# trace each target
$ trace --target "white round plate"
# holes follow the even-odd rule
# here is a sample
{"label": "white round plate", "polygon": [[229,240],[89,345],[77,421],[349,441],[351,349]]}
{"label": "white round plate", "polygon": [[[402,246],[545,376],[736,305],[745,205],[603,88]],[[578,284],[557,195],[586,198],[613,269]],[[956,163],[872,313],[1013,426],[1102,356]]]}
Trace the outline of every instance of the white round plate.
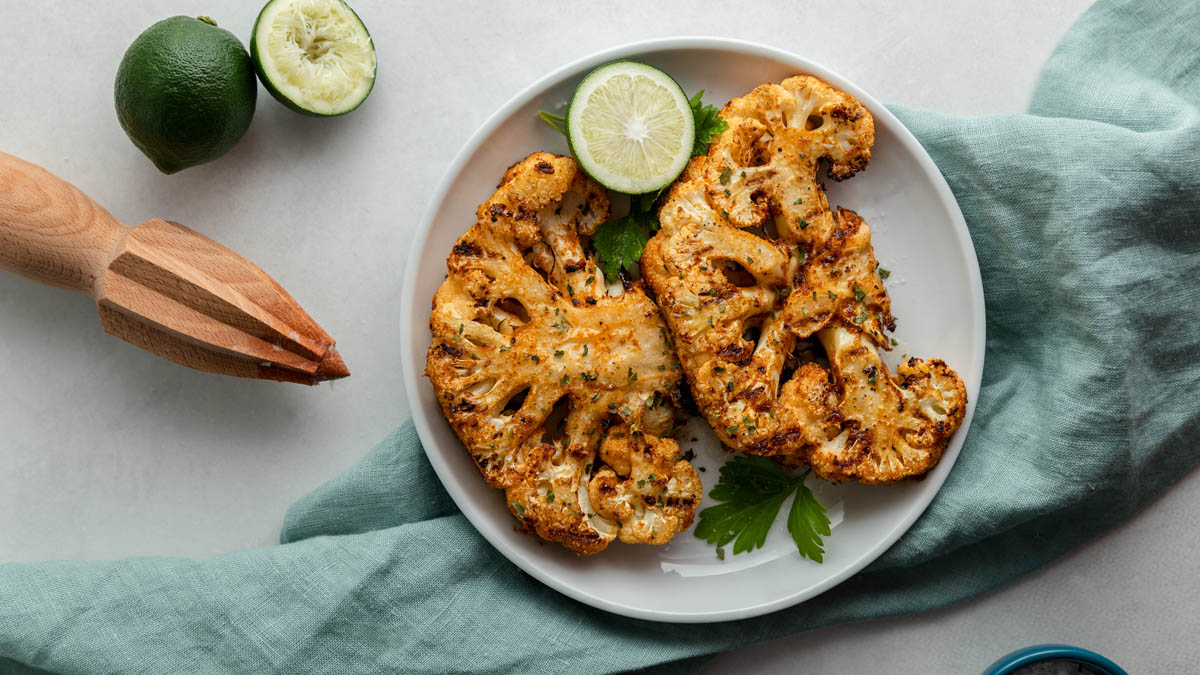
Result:
{"label": "white round plate", "polygon": [[[965,440],[979,390],[984,358],[984,303],[978,264],[961,212],[943,177],[919,143],[883,105],[844,78],[812,62],[780,50],[746,42],[711,38],[676,38],[637,43],[604,51],[559,68],[516,95],[478,130],[450,165],[419,225],[407,267],[402,300],[404,383],[424,450],[446,488],[468,519],[500,552],[531,576],[584,603],[630,617],[673,622],[699,622],[747,618],[792,606],[833,587],[876,559],[913,524],[943,483]],[[805,72],[851,93],[873,113],[877,138],[868,170],[843,183],[827,182],[829,202],[856,210],[871,225],[877,258],[892,274],[887,283],[897,321],[899,346],[887,357],[893,367],[903,354],[944,359],[965,381],[970,401],[964,422],[938,466],[922,481],[890,486],[836,485],[810,478],[809,484],[829,510],[833,526],[822,565],[800,558],[779,517],[762,550],[717,558],[714,548],[686,530],[664,547],[613,544],[600,554],[586,558],[516,531],[500,491],[487,487],[466,451],[443,418],[424,369],[430,338],[428,322],[432,296],[444,278],[446,259],[455,240],[473,224],[475,206],[489,198],[506,168],[536,150],[568,154],[566,140],[538,117],[539,110],[561,112],[579,80],[594,67],[618,59],[634,59],[659,67],[675,78],[689,95],[704,88],[706,101],[718,105],[759,85]],[[680,444],[695,451],[707,493],[727,455],[702,421],[693,419]]]}

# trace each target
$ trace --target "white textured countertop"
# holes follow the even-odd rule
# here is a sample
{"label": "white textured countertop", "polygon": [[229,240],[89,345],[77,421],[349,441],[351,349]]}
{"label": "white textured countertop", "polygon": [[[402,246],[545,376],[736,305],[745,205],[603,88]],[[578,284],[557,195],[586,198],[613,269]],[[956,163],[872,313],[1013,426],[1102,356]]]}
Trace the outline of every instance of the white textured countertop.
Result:
{"label": "white textured countertop", "polygon": [[[617,43],[667,35],[704,34],[750,39],[797,52],[839,72],[885,101],[966,114],[1018,112],[1026,107],[1041,66],[1062,34],[1088,2],[892,2],[728,3],[710,8],[695,2],[588,4],[503,2],[462,5],[361,0],[354,4],[376,39],[381,77],[365,106],[346,118],[327,120],[297,116],[260,91],[258,112],[249,133],[226,158],[173,176],[160,175],[123,135],[112,108],[112,82],[123,50],[146,26],[173,14],[208,15],[247,41],[258,3],[181,0],[176,2],[92,3],[57,1],[3,4],[0,11],[6,46],[0,84],[7,105],[0,124],[0,149],[35,162],[71,181],[131,225],[156,216],[184,223],[244,253],[280,281],[337,341],[354,377],[318,388],[234,380],[185,370],[103,334],[90,299],[0,275],[0,562],[167,554],[200,556],[274,543],[287,505],[352,464],[409,414],[401,388],[398,335],[400,279],[413,229],[433,187],[458,148],[490,113],[521,88],[555,66]],[[1062,641],[1096,649],[1137,673],[1200,673],[1200,581],[1193,552],[1200,540],[1200,476],[1193,474],[1132,522],[1033,576],[966,604],[930,613],[818,631],[722,655],[709,672],[857,673],[883,666],[890,672],[974,673],[1006,651],[1037,642]]]}

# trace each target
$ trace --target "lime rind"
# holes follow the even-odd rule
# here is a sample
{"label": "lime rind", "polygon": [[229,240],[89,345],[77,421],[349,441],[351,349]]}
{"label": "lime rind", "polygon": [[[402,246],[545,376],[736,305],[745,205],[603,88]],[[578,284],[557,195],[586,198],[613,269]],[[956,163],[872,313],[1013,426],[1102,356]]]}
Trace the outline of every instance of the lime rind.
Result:
{"label": "lime rind", "polygon": [[695,135],[694,120],[689,102],[681,87],[667,74],[649,65],[630,61],[619,61],[601,66],[589,73],[578,86],[569,104],[566,116],[569,145],[581,168],[595,180],[611,190],[629,194],[641,194],[657,191],[674,181],[685,168],[691,156]]}
{"label": "lime rind", "polygon": [[114,85],[114,101],[118,122],[132,142],[162,173],[171,174],[215,160],[233,148],[249,128],[256,108],[257,87],[253,65],[242,43],[230,32],[200,17],[175,16],[158,22],[141,33],[127,49],[118,67]]}
{"label": "lime rind", "polygon": [[260,12],[252,32],[250,51],[259,78],[272,96],[295,111],[314,116],[334,116],[348,113],[360,106],[373,89],[377,64],[372,38],[358,15],[343,0],[270,0]]}

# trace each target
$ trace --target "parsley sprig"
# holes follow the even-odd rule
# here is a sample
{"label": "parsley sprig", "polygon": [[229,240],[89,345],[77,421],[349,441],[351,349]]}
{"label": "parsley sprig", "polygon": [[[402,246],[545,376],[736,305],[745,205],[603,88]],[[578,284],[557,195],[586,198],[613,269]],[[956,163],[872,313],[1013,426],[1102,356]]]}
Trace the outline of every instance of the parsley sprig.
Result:
{"label": "parsley sprig", "polygon": [[[610,220],[598,226],[592,242],[597,254],[597,261],[609,281],[616,281],[622,269],[630,271],[643,254],[645,244],[660,226],[652,208],[664,189],[657,192],[631,196],[631,207],[628,215]],[[719,115],[719,110],[716,106],[702,104],[702,90],[689,100],[695,124],[695,137],[692,156],[699,156],[707,153],[713,137],[727,129],[728,125]],[[541,111],[538,116],[562,135],[567,135],[567,122],[564,116]]]}
{"label": "parsley sprig", "polygon": [[628,215],[607,221],[597,227],[592,244],[597,253],[597,261],[609,282],[617,279],[621,269],[632,270],[633,264],[640,260],[646,243],[660,225],[652,207],[661,192],[636,195],[631,198],[630,211]]}
{"label": "parsley sprig", "polygon": [[711,498],[724,503],[709,507],[700,512],[695,535],[720,548],[733,541],[733,554],[751,551],[764,545],[767,535],[783,504],[790,495],[796,494],[787,516],[787,527],[801,555],[819,563],[823,560],[823,536],[830,536],[830,522],[826,511],[804,482],[809,472],[794,477],[767,458],[738,456],[724,464],[720,470],[720,481],[709,494]]}
{"label": "parsley sprig", "polygon": [[695,133],[695,138],[692,155],[693,157],[707,154],[713,137],[728,129],[728,124],[719,115],[719,109],[711,105],[703,105],[701,98],[705,90],[700,90],[689,102],[694,119]]}

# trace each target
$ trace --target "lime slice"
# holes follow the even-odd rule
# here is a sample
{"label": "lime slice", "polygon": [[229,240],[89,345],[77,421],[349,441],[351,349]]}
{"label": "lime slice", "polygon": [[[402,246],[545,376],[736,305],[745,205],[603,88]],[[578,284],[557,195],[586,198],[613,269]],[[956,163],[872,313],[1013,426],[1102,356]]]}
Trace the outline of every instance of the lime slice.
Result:
{"label": "lime slice", "polygon": [[347,113],[358,107],[372,90],[376,74],[376,57],[370,34],[355,12],[342,0],[271,0],[261,10],[254,26],[250,46],[251,57],[259,77],[272,96],[293,110],[315,116],[333,116]]}
{"label": "lime slice", "polygon": [[585,172],[609,189],[628,194],[641,194],[655,191],[671,183],[685,168],[691,155],[694,139],[694,120],[688,100],[677,83],[661,70],[641,63],[622,61],[601,66],[586,76],[577,88],[569,104],[566,117],[568,137],[572,152]]}

